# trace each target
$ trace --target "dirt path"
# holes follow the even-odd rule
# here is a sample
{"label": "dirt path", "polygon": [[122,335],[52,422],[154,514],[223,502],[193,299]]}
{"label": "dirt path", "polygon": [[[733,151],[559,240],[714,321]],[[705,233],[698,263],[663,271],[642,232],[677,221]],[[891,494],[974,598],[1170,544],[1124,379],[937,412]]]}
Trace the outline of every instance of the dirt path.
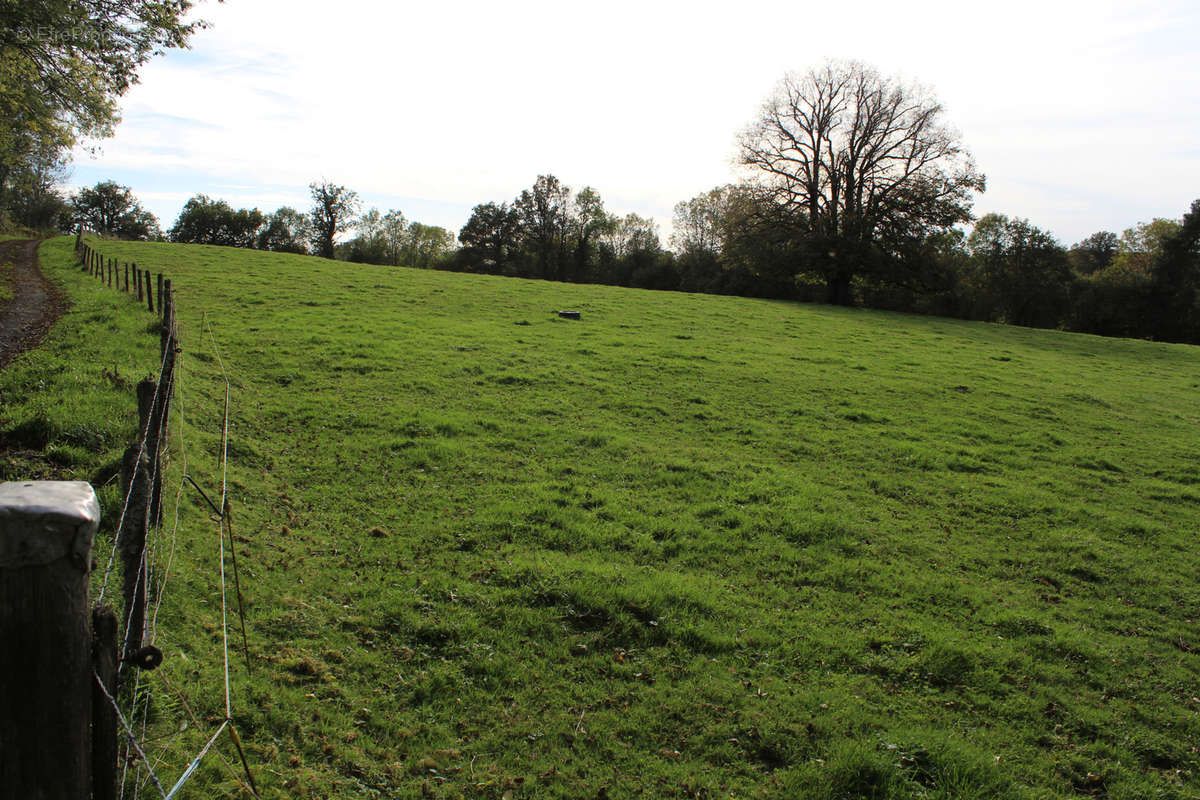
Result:
{"label": "dirt path", "polygon": [[47,281],[38,268],[36,255],[38,240],[14,240],[0,243],[0,263],[12,263],[11,286],[14,297],[0,309],[0,369],[21,353],[36,346],[65,309],[65,302],[62,294]]}

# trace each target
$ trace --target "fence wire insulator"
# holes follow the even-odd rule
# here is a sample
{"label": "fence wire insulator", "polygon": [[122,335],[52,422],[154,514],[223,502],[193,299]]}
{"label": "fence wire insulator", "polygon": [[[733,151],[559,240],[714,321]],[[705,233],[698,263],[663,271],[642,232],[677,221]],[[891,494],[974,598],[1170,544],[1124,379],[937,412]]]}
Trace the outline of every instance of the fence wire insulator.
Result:
{"label": "fence wire insulator", "polygon": [[153,670],[162,664],[164,657],[162,651],[158,648],[152,645],[148,645],[136,649],[131,652],[122,659],[123,662],[131,664],[139,669],[148,671]]}

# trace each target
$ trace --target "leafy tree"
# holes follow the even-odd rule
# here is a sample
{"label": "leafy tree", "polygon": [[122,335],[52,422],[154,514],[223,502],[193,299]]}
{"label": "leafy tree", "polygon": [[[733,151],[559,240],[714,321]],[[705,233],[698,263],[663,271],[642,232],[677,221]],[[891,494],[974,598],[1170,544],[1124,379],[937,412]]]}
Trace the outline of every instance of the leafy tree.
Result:
{"label": "leafy tree", "polygon": [[0,183],[0,212],[6,211],[15,224],[37,230],[59,229],[70,225],[70,208],[56,187],[70,175],[63,155],[53,142],[41,140],[34,142],[20,163],[14,168],[6,170],[0,165],[0,171],[5,173]]}
{"label": "leafy tree", "polygon": [[409,224],[401,211],[393,209],[384,214],[379,220],[378,233],[382,240],[386,263],[390,265],[402,265],[402,256],[409,230]]}
{"label": "leafy tree", "polygon": [[377,208],[371,208],[359,216],[354,226],[357,230],[359,235],[350,242],[348,261],[360,263],[382,264],[389,263],[386,245],[382,232],[382,222],[383,216]]}
{"label": "leafy tree", "polygon": [[392,210],[383,215],[377,208],[371,208],[359,217],[356,224],[359,235],[348,244],[348,260],[362,263],[400,265],[425,268],[440,266],[453,250],[455,238],[453,234],[443,228],[415,222],[408,223],[400,211]]}
{"label": "leafy tree", "polygon": [[0,194],[7,188],[9,178],[35,147],[52,147],[63,157],[80,136],[109,136],[117,119],[117,100],[137,79],[137,70],[150,58],[171,48],[185,47],[190,36],[206,24],[200,21],[184,22],[193,4],[188,0],[42,0],[23,2],[6,1],[3,5],[4,24],[0,26]]}
{"label": "leafy tree", "polygon": [[1149,310],[1157,339],[1200,343],[1200,200],[1196,200],[1175,229],[1160,240],[1153,265]]}
{"label": "leafy tree", "polygon": [[731,193],[735,190],[733,186],[727,185],[712,189],[689,200],[678,203],[674,208],[673,227],[670,244],[678,255],[704,254],[715,256],[724,250],[725,224]]}
{"label": "leafy tree", "polygon": [[573,254],[569,268],[569,273],[562,276],[565,280],[584,281],[591,279],[597,253],[596,248],[598,242],[605,233],[615,230],[619,220],[605,211],[603,202],[598,192],[590,187],[585,187],[573,197],[570,212],[569,223]]}
{"label": "leafy tree", "polygon": [[803,220],[768,194],[749,185],[725,185],[710,190],[675,206],[672,243],[676,251],[681,284],[683,290],[783,297],[795,296],[798,281],[797,266],[810,258]]}
{"label": "leafy tree", "polygon": [[312,245],[316,255],[327,258],[334,258],[334,241],[338,235],[350,230],[359,206],[358,194],[341,186],[325,181],[309,185],[314,204],[310,216],[312,227]]}
{"label": "leafy tree", "polygon": [[590,281],[668,288],[678,288],[671,255],[663,252],[654,221],[631,215],[621,219],[607,212],[598,191],[588,186],[575,194],[552,175],[539,175],[532,188],[523,190],[512,203],[489,203],[477,205],[459,234],[460,247],[455,256],[455,269],[557,280]]}
{"label": "leafy tree", "polygon": [[826,281],[829,302],[850,304],[852,279],[859,274],[894,277],[898,265],[911,271],[921,267],[905,258],[914,243],[969,219],[974,192],[983,190],[985,182],[956,133],[942,121],[942,106],[921,87],[901,83],[857,62],[832,62],[803,74],[790,73],[781,80],[756,119],[740,136],[740,160],[769,198],[790,212],[797,225],[797,235],[809,241],[809,259],[798,268],[817,273]]}
{"label": "leafy tree", "polygon": [[302,254],[308,254],[308,244],[312,238],[312,225],[307,215],[287,206],[278,208],[273,214],[268,215],[257,239],[256,245],[257,249]]}
{"label": "leafy tree", "polygon": [[1105,267],[1078,279],[1073,287],[1070,305],[1070,327],[1075,330],[1110,336],[1135,337],[1152,335],[1153,329],[1147,316],[1147,306],[1151,289],[1151,277],[1144,273],[1132,270],[1114,261]]}
{"label": "leafy tree", "polygon": [[1146,275],[1150,275],[1166,239],[1174,235],[1179,231],[1181,225],[1178,221],[1162,218],[1156,218],[1148,222],[1138,224],[1124,231],[1119,241],[1113,262],[1122,269]]}
{"label": "leafy tree", "polygon": [[455,243],[454,235],[442,227],[427,225],[414,221],[409,224],[405,233],[405,240],[398,262],[406,266],[425,268],[438,267],[446,260],[453,251]]}
{"label": "leafy tree", "polygon": [[532,188],[522,191],[513,204],[519,220],[525,252],[529,260],[525,274],[531,277],[538,277],[554,280],[560,279],[566,259],[568,231],[570,216],[570,190],[552,175],[539,175]]}
{"label": "leafy tree", "polygon": [[475,206],[469,219],[460,231],[458,236],[461,247],[458,253],[458,263],[468,270],[496,274],[513,274],[521,241],[519,216],[515,209],[505,203],[497,204],[490,202]]}
{"label": "leafy tree", "polygon": [[1073,267],[1080,275],[1090,275],[1109,266],[1112,262],[1118,248],[1118,237],[1113,233],[1106,230],[1095,233],[1073,246],[1069,251],[1069,256]]}
{"label": "leafy tree", "polygon": [[992,319],[1018,325],[1041,327],[1057,326],[1065,316],[1071,275],[1066,251],[1051,234],[1034,226],[1026,219],[1018,219],[995,213],[986,215],[978,221],[967,242],[970,252],[988,293],[985,301]]}
{"label": "leafy tree", "polygon": [[604,239],[616,257],[624,258],[640,254],[657,254],[663,250],[657,224],[654,220],[631,213],[622,218],[614,219],[612,224],[604,231]]}
{"label": "leafy tree", "polygon": [[128,187],[120,186],[112,181],[104,181],[91,188],[81,189],[71,200],[73,221],[106,236],[128,239],[145,240],[162,238],[158,222],[154,215],[142,208]]}
{"label": "leafy tree", "polygon": [[249,248],[254,247],[267,218],[257,209],[232,209],[225,200],[213,200],[200,193],[187,201],[168,236],[173,242],[207,244]]}

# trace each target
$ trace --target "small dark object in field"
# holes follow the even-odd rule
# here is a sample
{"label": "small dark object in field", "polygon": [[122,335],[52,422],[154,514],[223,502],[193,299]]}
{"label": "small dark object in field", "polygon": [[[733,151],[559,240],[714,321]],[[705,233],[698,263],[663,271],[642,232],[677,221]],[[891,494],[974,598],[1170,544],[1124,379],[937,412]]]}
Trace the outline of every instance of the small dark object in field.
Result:
{"label": "small dark object in field", "polygon": [[376,538],[385,538],[388,536],[387,532],[383,529],[379,527],[373,527],[370,531],[371,535]]}
{"label": "small dark object in field", "polygon": [[152,646],[147,646],[136,649],[128,654],[122,661],[132,664],[140,669],[148,670],[152,670],[158,667],[163,662],[163,652],[156,647]]}
{"label": "small dark object in field", "polygon": [[960,393],[967,393],[971,391],[970,387],[963,385],[958,385],[954,387],[953,386],[953,390]]}
{"label": "small dark object in field", "polygon": [[581,319],[581,312],[577,310],[561,310],[557,312],[560,318],[577,320]]}

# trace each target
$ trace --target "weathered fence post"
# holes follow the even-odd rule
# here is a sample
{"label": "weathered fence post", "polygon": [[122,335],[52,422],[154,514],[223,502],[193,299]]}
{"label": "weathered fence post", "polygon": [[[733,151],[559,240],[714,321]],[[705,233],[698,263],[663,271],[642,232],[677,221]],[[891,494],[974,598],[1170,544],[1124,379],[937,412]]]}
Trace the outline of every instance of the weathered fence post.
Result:
{"label": "weathered fence post", "polygon": [[157,402],[151,422],[155,438],[155,457],[150,509],[150,525],[162,525],[162,488],[163,480],[161,458],[161,449],[167,437],[170,401],[172,393],[177,348],[174,299],[171,288],[171,282],[168,278],[163,285],[163,291],[160,297],[160,307],[163,311],[163,324],[160,341],[162,360],[162,368],[157,391]]}
{"label": "weathered fence post", "polygon": [[[160,309],[162,313],[163,328],[165,333],[168,326],[173,306],[173,300],[171,290],[171,283],[170,279],[165,279],[162,284],[162,293],[160,297]],[[166,342],[168,337],[164,334],[162,341],[162,349],[165,354]]]}
{"label": "weathered fence post", "polygon": [[0,784],[6,798],[87,800],[90,790],[90,741],[92,668],[88,605],[88,577],[91,565],[91,550],[99,519],[99,507],[93,488],[85,482],[30,481],[0,483],[0,643]]}
{"label": "weathered fence post", "polygon": [[130,267],[128,262],[124,262],[124,290],[127,294],[129,292],[130,272]]}
{"label": "weathered fence post", "polygon": [[149,312],[154,312],[153,293],[153,286],[151,282],[151,274],[150,270],[145,270],[146,293]]}
{"label": "weathered fence post", "polygon": [[117,696],[118,657],[117,616],[111,607],[98,605],[93,609],[92,620],[93,644],[93,663],[101,684],[92,683],[92,800],[118,800],[118,722],[116,712],[108,698]]}
{"label": "weathered fence post", "polygon": [[128,499],[118,535],[121,547],[123,569],[124,611],[126,622],[122,652],[124,656],[141,647],[145,625],[146,577],[143,562],[146,535],[149,525],[153,474],[157,456],[157,436],[153,420],[156,406],[156,381],[146,379],[138,383],[137,392],[140,423],[140,438],[127,447],[122,464],[122,486]]}
{"label": "weathered fence post", "polygon": [[134,271],[135,285],[138,302],[143,302],[142,281],[141,273],[135,262],[133,265]]}

